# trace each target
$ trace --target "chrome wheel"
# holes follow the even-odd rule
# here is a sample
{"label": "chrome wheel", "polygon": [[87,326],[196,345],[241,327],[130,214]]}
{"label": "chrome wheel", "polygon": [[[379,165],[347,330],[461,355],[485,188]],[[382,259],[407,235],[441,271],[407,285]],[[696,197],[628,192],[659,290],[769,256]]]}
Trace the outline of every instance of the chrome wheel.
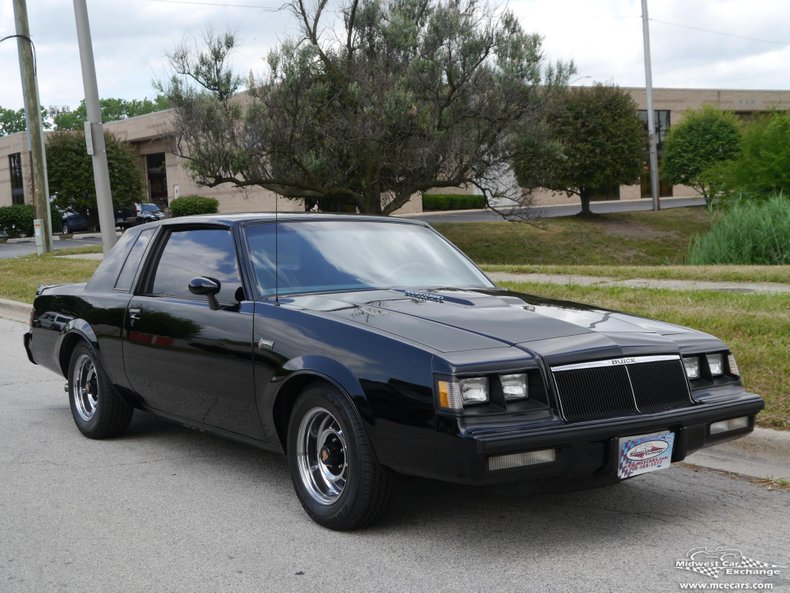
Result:
{"label": "chrome wheel", "polygon": [[82,419],[87,422],[91,421],[94,417],[97,409],[99,393],[99,385],[96,367],[91,357],[86,354],[81,354],[74,366],[74,371],[72,377],[72,396],[75,406],[77,412]]}
{"label": "chrome wheel", "polygon": [[334,416],[325,408],[317,407],[308,411],[302,419],[298,427],[296,456],[300,477],[306,491],[315,501],[323,505],[331,505],[339,499],[345,489],[348,477],[348,461],[346,438],[342,427]]}

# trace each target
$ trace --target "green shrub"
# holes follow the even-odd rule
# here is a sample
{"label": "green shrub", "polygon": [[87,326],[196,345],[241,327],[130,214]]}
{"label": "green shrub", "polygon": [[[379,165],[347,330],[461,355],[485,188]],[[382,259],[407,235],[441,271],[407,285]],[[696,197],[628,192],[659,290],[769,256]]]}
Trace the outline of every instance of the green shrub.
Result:
{"label": "green shrub", "polygon": [[4,207],[0,207],[0,228],[4,229],[6,233],[9,237],[18,237],[22,235],[32,236],[34,231],[35,208],[31,205],[23,204]]}
{"label": "green shrub", "polygon": [[746,199],[735,202],[716,220],[706,234],[692,239],[689,248],[688,263],[695,265],[714,264],[771,265],[790,264],[790,199],[782,194],[775,194],[766,201],[760,202]]}
{"label": "green shrub", "polygon": [[790,193],[790,112],[773,112],[748,123],[743,130],[740,153],[737,157],[714,166],[704,172],[702,177],[707,177],[710,185],[719,187],[719,191],[730,196],[741,192],[745,192],[754,196],[770,196],[781,192]]}
{"label": "green shrub", "polygon": [[202,196],[185,196],[174,199],[169,206],[173,217],[178,217],[203,214],[214,214],[218,212],[218,207],[219,203],[216,199]]}
{"label": "green shrub", "polygon": [[423,194],[423,211],[451,210],[478,209],[484,208],[486,204],[485,196],[481,195],[453,194]]}

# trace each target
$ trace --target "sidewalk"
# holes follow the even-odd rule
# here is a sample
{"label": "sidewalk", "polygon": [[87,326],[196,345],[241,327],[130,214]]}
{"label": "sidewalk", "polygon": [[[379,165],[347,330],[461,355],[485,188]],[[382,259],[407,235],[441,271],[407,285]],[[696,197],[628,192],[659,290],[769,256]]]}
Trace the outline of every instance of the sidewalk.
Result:
{"label": "sidewalk", "polygon": [[649,279],[635,279],[621,280],[609,277],[601,277],[577,275],[551,274],[531,274],[500,272],[486,272],[489,278],[495,282],[516,282],[588,286],[611,287],[616,286],[638,288],[651,288],[675,290],[705,290],[750,293],[790,293],[790,284],[763,282],[765,283],[739,282],[715,282],[692,280]]}

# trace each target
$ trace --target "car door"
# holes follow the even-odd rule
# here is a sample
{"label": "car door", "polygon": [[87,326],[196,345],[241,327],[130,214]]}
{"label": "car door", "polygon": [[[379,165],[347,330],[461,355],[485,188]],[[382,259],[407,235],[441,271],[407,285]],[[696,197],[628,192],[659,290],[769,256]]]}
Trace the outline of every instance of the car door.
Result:
{"label": "car door", "polygon": [[[186,420],[190,423],[215,427],[256,439],[263,438],[254,395],[252,355],[253,303],[245,298],[233,233],[228,227],[167,225],[156,247],[152,250],[151,261],[127,310],[123,351],[126,374],[130,385],[148,407],[165,415]],[[207,297],[190,294],[188,286],[190,279],[205,275],[221,282],[218,310],[211,310]]]}

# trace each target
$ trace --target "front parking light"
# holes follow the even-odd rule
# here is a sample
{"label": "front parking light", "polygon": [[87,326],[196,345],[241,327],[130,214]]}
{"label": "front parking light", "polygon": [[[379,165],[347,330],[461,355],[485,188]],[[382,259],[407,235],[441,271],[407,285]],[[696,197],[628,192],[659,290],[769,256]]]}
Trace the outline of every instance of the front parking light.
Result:
{"label": "front parking light", "polygon": [[709,426],[709,434],[712,436],[719,435],[723,433],[746,429],[749,425],[749,416],[744,416],[713,423]]}
{"label": "front parking light", "polygon": [[488,467],[489,471],[500,470],[549,463],[556,461],[556,449],[547,449],[504,455],[491,456],[488,460]]}

